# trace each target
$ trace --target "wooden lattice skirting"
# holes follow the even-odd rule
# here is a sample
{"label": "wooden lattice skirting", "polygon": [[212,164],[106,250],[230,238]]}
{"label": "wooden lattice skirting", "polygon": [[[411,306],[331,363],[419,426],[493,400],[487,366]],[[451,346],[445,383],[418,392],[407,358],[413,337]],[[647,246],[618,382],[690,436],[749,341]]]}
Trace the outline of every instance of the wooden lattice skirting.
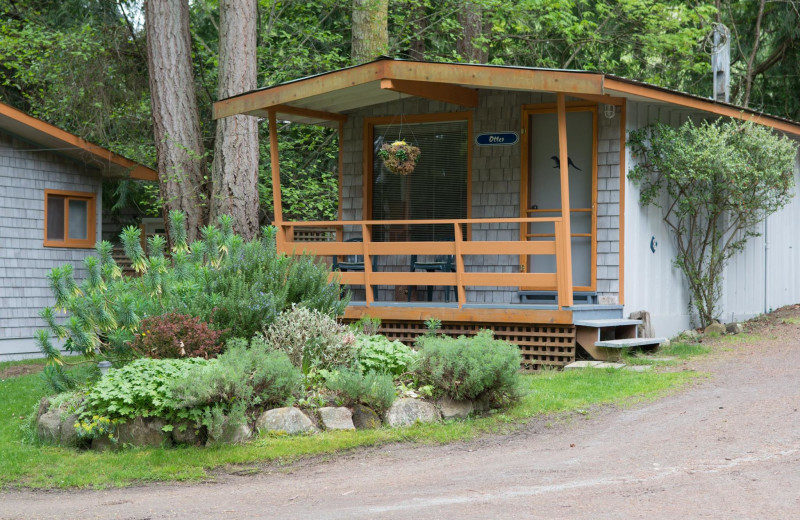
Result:
{"label": "wooden lattice skirting", "polygon": [[[574,326],[565,324],[551,325],[503,323],[499,324],[468,322],[448,322],[442,324],[439,332],[450,336],[475,335],[480,329],[489,329],[493,331],[496,338],[518,345],[522,354],[522,369],[527,370],[537,370],[544,366],[560,367],[575,361],[576,331]],[[416,338],[427,331],[423,322],[383,320],[379,332],[392,340],[397,340],[412,346]]]}

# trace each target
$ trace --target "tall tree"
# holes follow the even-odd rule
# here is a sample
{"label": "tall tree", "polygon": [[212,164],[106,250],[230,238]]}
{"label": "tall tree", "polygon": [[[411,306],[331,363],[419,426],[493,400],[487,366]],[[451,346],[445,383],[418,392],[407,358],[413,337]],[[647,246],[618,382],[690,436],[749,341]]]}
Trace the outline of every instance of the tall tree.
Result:
{"label": "tall tree", "polygon": [[388,36],[388,0],[353,0],[352,23],[352,41],[351,56],[353,64],[360,64],[374,59],[388,52],[389,45]]}
{"label": "tall tree", "polygon": [[191,242],[199,237],[200,228],[207,222],[206,188],[207,170],[204,147],[202,142],[192,65],[191,42],[189,27],[189,13],[187,0],[146,0],[145,5],[145,20],[150,89],[160,186],[164,205],[164,216],[168,215],[170,210],[182,210],[186,216],[188,237]]}
{"label": "tall tree", "polygon": [[[219,214],[228,214],[234,217],[234,230],[247,239],[252,239],[259,230],[258,206],[259,202],[258,179],[259,148],[257,119],[251,116],[237,115],[217,120],[214,160],[212,172],[213,186],[210,204],[210,215],[213,222]],[[257,0],[220,0],[218,92],[218,98],[222,99],[256,88],[257,67],[256,52],[257,18]]]}
{"label": "tall tree", "polygon": [[462,32],[456,43],[458,53],[464,61],[472,63],[487,63],[488,55],[480,40],[483,36],[482,9],[480,4],[468,0],[465,1],[462,9],[458,13],[458,19],[462,28]]}

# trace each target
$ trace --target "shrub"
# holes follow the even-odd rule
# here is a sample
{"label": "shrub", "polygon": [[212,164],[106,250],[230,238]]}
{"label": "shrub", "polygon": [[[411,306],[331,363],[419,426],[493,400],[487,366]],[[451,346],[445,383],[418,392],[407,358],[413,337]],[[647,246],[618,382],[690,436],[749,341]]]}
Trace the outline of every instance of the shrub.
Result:
{"label": "shrub", "polygon": [[396,398],[395,387],[391,376],[374,372],[363,373],[357,369],[344,368],[338,371],[328,374],[326,378],[326,387],[343,400],[345,405],[350,406],[357,404],[363,404],[381,413],[390,407]]}
{"label": "shrub", "polygon": [[431,336],[422,338],[417,371],[420,379],[433,385],[435,389],[456,400],[473,399],[479,396],[485,396],[494,401],[514,397],[519,381],[518,371],[520,366],[521,358],[518,347],[502,341],[494,340],[491,331],[483,330],[470,339],[462,335],[456,339],[442,336]]}
{"label": "shrub", "polygon": [[416,352],[399,341],[391,341],[383,335],[367,336],[362,335],[356,338],[356,352],[357,362],[363,372],[374,372],[387,373],[395,376],[399,376],[409,371],[417,356]]}
{"label": "shrub", "polygon": [[207,323],[201,322],[198,318],[173,312],[160,316],[147,318],[142,321],[134,343],[134,348],[141,353],[149,357],[156,359],[192,357],[213,358],[221,352],[224,345],[221,338],[225,331],[210,329]]}
{"label": "shrub", "polygon": [[339,324],[331,317],[317,310],[293,304],[291,309],[281,314],[263,335],[263,340],[276,350],[285,352],[293,364],[298,367],[306,374],[313,368],[326,369],[351,365],[355,357],[355,335],[346,327]]}

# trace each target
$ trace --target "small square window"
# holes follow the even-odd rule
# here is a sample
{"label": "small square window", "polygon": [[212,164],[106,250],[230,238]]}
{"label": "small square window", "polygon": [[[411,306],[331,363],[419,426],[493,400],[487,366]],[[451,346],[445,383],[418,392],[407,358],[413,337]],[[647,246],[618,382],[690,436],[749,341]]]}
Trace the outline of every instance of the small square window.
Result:
{"label": "small square window", "polygon": [[45,190],[45,230],[44,245],[51,247],[62,247],[89,248],[94,247],[96,195],[91,193]]}

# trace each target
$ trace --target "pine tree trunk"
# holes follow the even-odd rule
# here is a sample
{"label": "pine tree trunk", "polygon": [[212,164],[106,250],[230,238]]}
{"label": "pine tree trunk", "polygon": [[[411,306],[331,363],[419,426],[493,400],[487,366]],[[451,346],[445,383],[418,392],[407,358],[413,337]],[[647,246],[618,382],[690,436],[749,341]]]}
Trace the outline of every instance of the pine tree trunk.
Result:
{"label": "pine tree trunk", "polygon": [[388,52],[388,0],[353,0],[352,23],[352,41],[351,58],[353,64],[362,64]]}
{"label": "pine tree trunk", "polygon": [[[234,221],[234,230],[247,240],[252,239],[259,231],[258,165],[259,155],[257,117],[236,114],[217,121],[214,160],[212,173],[213,185],[210,216],[212,222],[216,222],[217,215],[230,214]],[[220,22],[218,98],[222,99],[248,91],[256,88],[257,69],[256,48],[257,20],[257,0],[220,0]]]}
{"label": "pine tree trunk", "polygon": [[476,45],[476,40],[481,36],[483,31],[482,22],[482,14],[481,7],[472,2],[466,1],[458,14],[459,23],[462,25],[462,32],[461,36],[456,43],[458,52],[466,62],[475,63],[486,63],[488,59],[487,53]]}
{"label": "pine tree trunk", "polygon": [[207,209],[205,184],[207,171],[201,134],[191,58],[191,42],[189,28],[189,14],[187,0],[146,0],[145,7],[149,78],[160,187],[164,205],[165,214],[172,210],[180,210],[185,213],[189,241],[199,237],[199,230],[206,222]]}
{"label": "pine tree trunk", "polygon": [[419,4],[414,10],[412,19],[410,22],[410,27],[413,35],[409,45],[409,57],[413,60],[423,61],[426,47],[425,33],[428,25],[427,16],[427,11],[424,4]]}

